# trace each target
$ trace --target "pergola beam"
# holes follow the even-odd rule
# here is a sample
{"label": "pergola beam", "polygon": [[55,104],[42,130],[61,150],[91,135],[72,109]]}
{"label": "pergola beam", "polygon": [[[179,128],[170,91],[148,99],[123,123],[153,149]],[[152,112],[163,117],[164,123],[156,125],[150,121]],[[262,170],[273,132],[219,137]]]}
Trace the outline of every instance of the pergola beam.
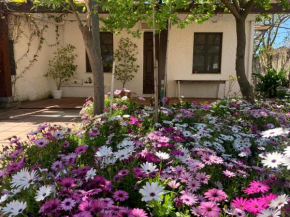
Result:
{"label": "pergola beam", "polygon": [[[70,13],[69,11],[61,8],[52,10],[52,8],[44,7],[40,6],[36,8],[32,9],[33,8],[33,4],[29,2],[27,3],[12,3],[14,2],[4,3],[2,1],[3,7],[4,12],[10,13],[14,12],[33,13]],[[271,9],[267,10],[263,8],[253,8],[250,13],[251,14],[255,14],[262,13],[271,14],[290,13],[290,9],[284,10],[282,8],[280,4],[275,3],[270,4],[272,5]],[[178,10],[179,13],[189,13],[189,10]],[[219,8],[218,7],[216,13],[220,13],[223,12],[223,9]],[[99,12],[101,14],[106,14],[107,12],[102,10],[100,7]],[[82,6],[78,7],[78,9],[79,13],[83,13],[82,8]]]}

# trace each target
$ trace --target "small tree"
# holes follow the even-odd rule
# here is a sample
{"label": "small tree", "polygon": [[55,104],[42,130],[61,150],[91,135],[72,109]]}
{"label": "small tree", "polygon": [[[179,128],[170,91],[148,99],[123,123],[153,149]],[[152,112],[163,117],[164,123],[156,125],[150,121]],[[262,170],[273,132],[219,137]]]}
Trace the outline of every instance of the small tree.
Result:
{"label": "small tree", "polygon": [[134,77],[133,73],[137,72],[140,66],[135,64],[137,60],[136,55],[138,54],[137,49],[137,45],[132,42],[129,38],[121,38],[119,42],[118,48],[115,53],[115,58],[117,62],[115,74],[117,80],[121,81],[124,89],[126,82],[131,81]]}
{"label": "small tree", "polygon": [[76,72],[77,65],[74,65],[75,57],[76,59],[77,55],[73,53],[75,49],[75,47],[69,44],[65,47],[58,48],[54,53],[55,56],[54,56],[52,60],[49,60],[49,68],[46,74],[44,75],[47,77],[52,77],[56,83],[57,89],[59,91],[62,84],[62,83],[67,81],[72,77],[75,75],[75,70]]}

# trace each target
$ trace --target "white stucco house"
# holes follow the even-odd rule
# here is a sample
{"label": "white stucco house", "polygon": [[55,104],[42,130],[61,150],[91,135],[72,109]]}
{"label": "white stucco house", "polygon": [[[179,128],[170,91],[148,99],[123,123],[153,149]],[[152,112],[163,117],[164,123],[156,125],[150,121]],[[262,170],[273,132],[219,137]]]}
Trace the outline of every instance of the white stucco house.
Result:
{"label": "white stucco house", "polygon": [[[175,97],[179,95],[196,98],[223,98],[229,90],[229,75],[235,77],[236,37],[236,32],[234,16],[230,14],[220,14],[201,24],[194,23],[189,25],[184,29],[179,29],[173,25],[169,30],[168,44],[167,79],[167,97]],[[41,99],[49,96],[51,91],[55,88],[55,84],[50,78],[44,77],[48,67],[48,60],[52,58],[57,47],[71,44],[76,47],[77,58],[75,62],[78,66],[76,76],[70,83],[61,87],[64,97],[88,97],[93,95],[93,86],[84,83],[91,75],[81,34],[72,14],[64,16],[62,22],[58,23],[47,19],[47,15],[36,13],[32,15],[39,27],[47,26],[42,34],[44,41],[41,49],[37,52],[39,41],[37,37],[30,43],[30,23],[25,22],[25,15],[18,13],[10,13],[9,16],[14,16],[23,21],[20,26],[15,25],[15,19],[10,19],[10,35],[14,50],[13,54],[16,65],[15,74],[19,76],[13,89],[15,99],[20,101]],[[153,66],[152,57],[153,47],[152,43],[153,37],[152,30],[144,27],[143,23],[136,23],[134,30],[139,29],[142,34],[140,38],[134,38],[125,32],[117,35],[107,32],[101,33],[103,61],[111,61],[113,53],[118,47],[118,42],[121,37],[129,37],[138,47],[137,63],[140,67],[133,80],[125,85],[129,89],[144,97],[153,95]],[[247,76],[251,81],[252,65],[252,58],[254,34],[255,15],[250,14],[246,22],[246,34],[247,38],[246,51],[246,66]],[[109,67],[104,67],[105,91],[110,91],[112,73]],[[28,70],[24,70],[29,64],[36,52],[37,59]],[[122,87],[121,82],[115,80],[115,90]],[[238,93],[239,87],[236,81],[232,91]],[[22,31],[16,41],[17,31]],[[55,45],[57,39],[60,45]],[[180,13],[180,17],[187,16]]]}

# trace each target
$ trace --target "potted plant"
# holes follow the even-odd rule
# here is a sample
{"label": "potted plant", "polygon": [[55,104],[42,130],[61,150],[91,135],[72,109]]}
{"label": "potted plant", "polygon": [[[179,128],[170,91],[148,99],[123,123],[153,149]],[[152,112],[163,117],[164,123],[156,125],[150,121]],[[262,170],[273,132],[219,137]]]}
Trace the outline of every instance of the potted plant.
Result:
{"label": "potted plant", "polygon": [[52,90],[52,94],[54,99],[60,99],[62,95],[62,90],[60,90],[61,85],[65,82],[69,80],[70,78],[74,77],[77,66],[77,65],[74,64],[75,58],[78,56],[74,53],[75,47],[69,44],[67,46],[59,48],[54,52],[54,56],[53,59],[49,60],[49,68],[45,76],[53,78],[56,84],[57,90]]}
{"label": "potted plant", "polygon": [[137,45],[132,42],[129,38],[121,38],[119,42],[118,48],[115,52],[115,59],[116,63],[115,72],[116,79],[120,81],[124,89],[126,83],[130,81],[134,78],[134,74],[132,73],[137,73],[137,72],[140,67],[140,66],[136,64],[137,59],[136,56],[138,54],[137,49]]}

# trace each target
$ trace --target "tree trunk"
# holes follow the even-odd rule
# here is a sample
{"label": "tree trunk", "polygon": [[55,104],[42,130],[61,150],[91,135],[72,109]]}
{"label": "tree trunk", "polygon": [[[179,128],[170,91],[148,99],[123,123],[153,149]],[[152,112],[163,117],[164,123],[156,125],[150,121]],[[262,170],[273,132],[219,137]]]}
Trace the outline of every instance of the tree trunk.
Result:
{"label": "tree trunk", "polygon": [[255,103],[255,100],[253,88],[249,82],[246,76],[245,65],[245,57],[246,39],[245,18],[242,17],[241,19],[236,19],[236,23],[237,43],[236,64],[236,73],[238,81],[242,94],[245,99],[251,103]]}
{"label": "tree trunk", "polygon": [[94,94],[93,98],[94,108],[94,115],[100,114],[103,112],[104,106],[104,82],[103,69],[103,65],[101,57],[100,37],[99,30],[99,19],[98,14],[92,16],[92,27],[91,31],[87,26],[82,26],[81,29],[82,34],[85,45],[85,47],[91,67],[93,76],[93,80]]}

